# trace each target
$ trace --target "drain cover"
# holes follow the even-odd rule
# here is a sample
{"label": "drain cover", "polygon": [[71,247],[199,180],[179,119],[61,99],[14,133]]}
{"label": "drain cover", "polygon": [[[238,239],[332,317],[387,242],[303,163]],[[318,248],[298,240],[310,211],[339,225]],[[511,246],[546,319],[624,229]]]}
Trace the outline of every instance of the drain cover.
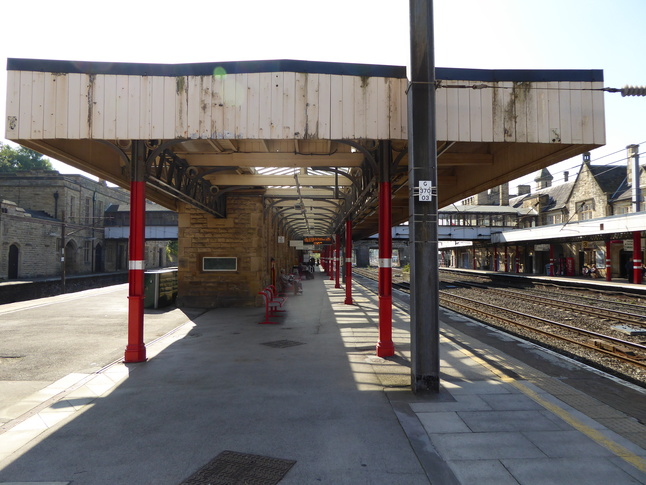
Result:
{"label": "drain cover", "polygon": [[285,340],[279,340],[277,341],[267,342],[262,344],[270,347],[281,348],[291,347],[292,346],[302,345],[305,343],[295,341]]}
{"label": "drain cover", "polygon": [[224,451],[180,485],[276,485],[292,467],[296,461],[228,451]]}

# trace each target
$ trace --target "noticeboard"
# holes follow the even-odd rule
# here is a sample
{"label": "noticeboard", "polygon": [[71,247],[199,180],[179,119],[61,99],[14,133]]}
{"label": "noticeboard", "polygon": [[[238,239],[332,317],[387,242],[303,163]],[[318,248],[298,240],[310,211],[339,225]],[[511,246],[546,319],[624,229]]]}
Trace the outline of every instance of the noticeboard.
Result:
{"label": "noticeboard", "polygon": [[202,270],[206,272],[213,271],[237,271],[237,257],[203,257]]}

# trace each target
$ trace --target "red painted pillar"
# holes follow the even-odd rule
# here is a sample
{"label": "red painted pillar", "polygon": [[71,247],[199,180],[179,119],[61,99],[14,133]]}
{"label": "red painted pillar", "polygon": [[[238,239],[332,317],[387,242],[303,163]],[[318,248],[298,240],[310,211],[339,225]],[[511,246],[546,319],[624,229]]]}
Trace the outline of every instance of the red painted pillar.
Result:
{"label": "red painted pillar", "polygon": [[634,271],[633,278],[633,282],[636,284],[642,284],[642,260],[641,237],[641,231],[633,231],[633,267]]}
{"label": "red painted pillar", "polygon": [[505,245],[505,251],[504,262],[505,272],[510,272],[509,269],[509,260],[508,251],[508,247],[509,246]]}
{"label": "red painted pillar", "polygon": [[345,262],[346,272],[346,291],[345,304],[351,305],[353,304],[352,295],[352,222],[349,218],[346,222]]}
{"label": "red painted pillar", "polygon": [[520,258],[519,247],[517,244],[515,247],[515,272],[516,274],[520,273]]}
{"label": "red painted pillar", "polygon": [[610,282],[612,278],[611,244],[609,238],[606,242],[605,248],[606,254],[606,281]]}
{"label": "red painted pillar", "polygon": [[329,248],[330,252],[330,256],[329,265],[330,270],[329,272],[330,278],[328,278],[332,281],[334,280],[335,266],[335,258],[334,247],[332,244]]}
{"label": "red painted pillar", "polygon": [[390,147],[388,143],[382,142],[380,149],[381,158],[379,196],[379,281],[378,285],[379,293],[379,340],[376,347],[377,356],[385,357],[394,355],[394,344],[392,340],[392,225],[391,202],[391,186],[388,168],[389,163]]}
{"label": "red painted pillar", "polygon": [[554,248],[553,244],[550,244],[549,251],[550,262],[549,265],[549,275],[551,276],[555,276],[554,263]]}
{"label": "red painted pillar", "polygon": [[498,271],[498,257],[497,246],[494,246],[494,256],[493,267],[493,271],[496,272]]}
{"label": "red painted pillar", "polygon": [[473,248],[472,266],[473,270],[475,270],[477,269],[476,264],[476,250],[477,249]]}
{"label": "red painted pillar", "polygon": [[335,282],[335,288],[340,288],[340,259],[341,239],[340,234],[336,234],[336,244],[335,271],[336,275]]}
{"label": "red painted pillar", "polygon": [[146,350],[144,342],[144,278],[145,214],[144,147],[142,142],[134,140],[132,144],[131,167],[130,220],[129,249],[129,285],[128,308],[128,344],[125,351],[124,363],[146,362]]}

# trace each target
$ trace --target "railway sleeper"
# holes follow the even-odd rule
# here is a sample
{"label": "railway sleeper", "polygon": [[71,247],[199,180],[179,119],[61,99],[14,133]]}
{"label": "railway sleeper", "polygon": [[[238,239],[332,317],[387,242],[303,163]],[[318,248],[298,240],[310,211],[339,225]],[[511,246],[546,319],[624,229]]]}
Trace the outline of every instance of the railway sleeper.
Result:
{"label": "railway sleeper", "polygon": [[644,357],[639,356],[631,349],[627,347],[619,345],[609,342],[597,339],[594,339],[593,342],[596,347],[601,349],[607,351],[635,358],[643,361]]}

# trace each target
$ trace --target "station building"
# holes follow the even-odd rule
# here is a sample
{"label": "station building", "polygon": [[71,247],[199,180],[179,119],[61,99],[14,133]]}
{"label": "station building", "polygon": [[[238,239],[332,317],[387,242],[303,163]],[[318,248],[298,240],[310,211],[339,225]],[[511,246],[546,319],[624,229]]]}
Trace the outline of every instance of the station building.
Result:
{"label": "station building", "polygon": [[[646,186],[646,174],[638,160],[636,145],[628,148],[627,164],[622,165],[593,165],[588,152],[583,155],[583,161],[575,180],[570,180],[566,172],[564,183],[552,186],[552,175],[544,168],[536,178],[537,190],[532,193],[527,186],[519,186],[519,195],[508,197],[508,186],[487,191],[465,200],[464,204],[442,209],[439,216],[443,221],[459,226],[484,226],[482,219],[475,219],[471,216],[477,212],[495,215],[498,221],[507,221],[485,239],[477,239],[452,247],[446,247],[441,251],[443,260],[447,265],[464,268],[521,273],[573,276],[587,275],[593,264],[597,270],[597,276],[609,280],[613,278],[633,278],[633,260],[644,261],[644,234],[646,223],[643,191]],[[635,255],[635,239],[638,240],[638,256]]]}
{"label": "station building", "polygon": [[[308,249],[304,242],[314,236],[330,242],[322,250],[331,267],[339,260],[342,240],[349,255],[352,243],[379,232],[380,272],[387,276],[392,266],[391,227],[413,219],[411,241],[415,249],[411,274],[421,278],[414,292],[434,285],[425,262],[429,252],[416,249],[436,247],[437,209],[605,144],[603,72],[594,70],[484,70],[429,68],[427,36],[419,35],[410,47],[417,50],[409,81],[405,67],[286,60],[164,65],[25,59],[8,59],[6,138],[130,190],[129,272],[130,282],[128,363],[146,360],[143,342],[143,284],[146,198],[178,214],[178,302],[182,305],[209,307],[260,304],[259,290],[272,282],[277,270],[292,268]],[[431,321],[427,319],[412,333],[414,387],[436,388],[438,362],[428,363],[435,371],[417,366],[418,356],[427,362]],[[392,342],[384,338],[377,345],[377,355],[393,355]],[[414,322],[418,313],[427,317],[438,309],[419,307],[410,312]],[[380,295],[386,321],[389,299]],[[426,32],[430,22],[411,27]],[[416,298],[415,304],[426,304],[430,299]]]}
{"label": "station building", "polygon": [[[39,170],[0,174],[0,197],[2,210],[0,214],[0,280],[8,280],[59,277],[63,270],[61,265],[62,247],[64,247],[64,270],[67,275],[82,275],[107,272],[127,271],[129,207],[130,195],[125,189],[108,186],[105,182],[92,180],[82,175],[61,174],[56,171]],[[146,268],[166,267],[175,263],[168,258],[166,249],[170,241],[177,240],[177,213],[151,203],[147,205],[148,238],[146,244]]]}

